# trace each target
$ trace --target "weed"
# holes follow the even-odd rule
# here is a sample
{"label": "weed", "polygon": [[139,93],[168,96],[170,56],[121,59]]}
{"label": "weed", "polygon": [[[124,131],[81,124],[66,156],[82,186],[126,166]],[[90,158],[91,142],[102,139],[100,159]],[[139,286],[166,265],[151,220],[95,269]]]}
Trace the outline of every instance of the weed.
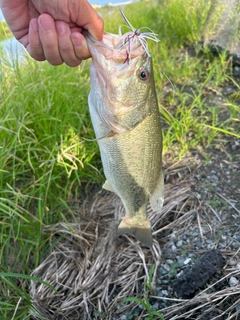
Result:
{"label": "weed", "polygon": [[227,202],[222,199],[220,199],[216,197],[215,197],[209,200],[209,202],[210,206],[214,209],[219,208],[219,205],[223,211],[224,211],[228,209],[228,206]]}
{"label": "weed", "polygon": [[187,257],[188,250],[188,246],[187,245],[183,245],[181,248],[181,256],[186,257]]}
{"label": "weed", "polygon": [[170,265],[169,276],[169,277],[173,278],[174,277],[177,275],[178,263],[179,262],[175,261]]}
{"label": "weed", "polygon": [[99,312],[98,310],[94,310],[94,312],[93,312],[95,317],[99,318],[100,319],[106,319],[107,318],[107,314],[104,312]]}
{"label": "weed", "polygon": [[164,320],[164,316],[160,313],[156,311],[152,310],[152,308],[149,300],[151,291],[151,287],[153,275],[154,273],[155,265],[151,265],[153,266],[150,269],[148,279],[146,283],[145,282],[146,289],[143,294],[143,298],[132,297],[128,297],[123,300],[123,303],[128,302],[135,302],[139,304],[145,309],[148,314],[148,316],[144,319],[148,320],[152,320],[156,319],[155,316],[158,319],[160,319]]}
{"label": "weed", "polygon": [[222,230],[217,229],[215,232],[215,236],[213,241],[215,242],[219,242],[219,241],[222,237],[223,233]]}
{"label": "weed", "polygon": [[0,41],[6,40],[6,39],[11,37],[12,36],[11,32],[8,27],[7,23],[4,21],[0,21]]}

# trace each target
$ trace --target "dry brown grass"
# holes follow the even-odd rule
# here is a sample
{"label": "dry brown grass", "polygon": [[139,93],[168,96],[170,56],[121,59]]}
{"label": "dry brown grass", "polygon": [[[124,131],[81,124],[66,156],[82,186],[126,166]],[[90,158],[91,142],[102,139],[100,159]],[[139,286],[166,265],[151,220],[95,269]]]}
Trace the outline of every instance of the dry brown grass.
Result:
{"label": "dry brown grass", "polygon": [[[46,228],[45,232],[51,235],[51,243],[54,244],[51,252],[33,273],[33,275],[42,279],[52,285],[57,290],[56,294],[48,287],[40,283],[32,282],[30,292],[34,307],[37,311],[33,316],[37,319],[72,319],[120,319],[120,315],[127,310],[132,310],[136,307],[136,303],[122,304],[124,298],[134,296],[141,296],[146,287],[146,281],[148,280],[150,267],[155,263],[157,270],[161,260],[161,251],[159,242],[159,235],[166,229],[181,233],[185,232],[193,223],[198,224],[201,234],[201,220],[198,213],[202,211],[202,203],[195,198],[191,191],[190,180],[192,170],[185,164],[179,164],[171,167],[166,170],[165,202],[162,211],[158,213],[148,210],[153,229],[154,243],[152,250],[141,246],[136,240],[128,236],[116,237],[116,232],[119,221],[124,216],[124,210],[120,201],[115,195],[105,192],[96,192],[85,200],[79,209],[75,210],[77,222],[68,224],[62,223]],[[192,299],[170,299],[174,303],[169,307],[160,311],[164,313],[165,319],[204,319],[205,313],[198,315],[199,309],[205,307],[206,313],[212,308],[218,308],[225,303],[229,296],[233,297],[231,307],[226,307],[227,319],[238,319],[237,312],[234,312],[236,306],[240,305],[240,285],[209,294],[204,290]],[[240,270],[227,269],[226,263],[226,279],[232,275],[236,277],[240,276]],[[153,276],[152,287],[153,298],[157,275],[156,271]],[[144,310],[140,319],[145,319]],[[100,316],[93,316],[96,310]],[[219,316],[212,319],[224,319]]]}

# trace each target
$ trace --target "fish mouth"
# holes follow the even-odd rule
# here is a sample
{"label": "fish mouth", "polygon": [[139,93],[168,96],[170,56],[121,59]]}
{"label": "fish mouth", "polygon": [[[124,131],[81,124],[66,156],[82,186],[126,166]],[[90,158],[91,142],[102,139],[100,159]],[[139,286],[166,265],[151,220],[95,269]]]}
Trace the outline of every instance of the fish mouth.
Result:
{"label": "fish mouth", "polygon": [[113,34],[104,31],[103,41],[99,41],[92,36],[88,31],[84,31],[84,35],[86,39],[91,53],[94,48],[105,57],[105,59],[114,61],[118,64],[122,64],[129,63],[137,58],[139,58],[143,55],[145,51],[141,43],[137,38],[133,39],[129,39],[124,36]]}

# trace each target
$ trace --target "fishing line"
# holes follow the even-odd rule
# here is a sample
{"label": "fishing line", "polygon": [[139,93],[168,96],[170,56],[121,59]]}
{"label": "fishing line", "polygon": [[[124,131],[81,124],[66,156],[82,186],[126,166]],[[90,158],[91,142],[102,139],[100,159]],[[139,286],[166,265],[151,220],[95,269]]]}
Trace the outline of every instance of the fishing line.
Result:
{"label": "fishing line", "polygon": [[[148,56],[151,56],[148,49],[147,39],[151,40],[157,43],[158,42],[160,41],[157,36],[159,36],[157,34],[153,32],[150,28],[146,27],[143,27],[138,29],[134,28],[126,17],[122,10],[120,10],[120,12],[124,20],[131,31],[126,34],[122,36],[121,26],[119,26],[119,33],[123,38],[123,42],[124,42],[121,47],[121,48],[126,47],[127,44],[129,44],[129,55],[131,55],[130,40],[133,39],[137,39],[141,44]],[[151,31],[149,32],[142,32],[142,30],[146,30],[144,29]]]}
{"label": "fishing line", "polygon": [[[123,37],[123,43],[120,48],[121,49],[125,47],[126,49],[126,60],[123,62],[125,63],[130,60],[131,55],[131,51],[130,40],[136,38],[134,39],[138,39],[148,56],[151,56],[148,49],[147,39],[154,41],[156,44],[161,41],[158,38],[158,34],[154,33],[149,27],[142,27],[138,29],[134,28],[121,9],[120,12],[126,24],[127,25],[120,25],[119,28],[119,35]],[[174,92],[176,89],[173,83],[163,70],[159,67],[160,70],[169,82],[171,85]],[[127,27],[132,31],[130,32],[129,32],[124,35],[122,33],[122,26]],[[159,63],[158,46],[156,46],[157,48],[157,53],[158,65]],[[142,30],[147,30],[150,32],[142,32]]]}

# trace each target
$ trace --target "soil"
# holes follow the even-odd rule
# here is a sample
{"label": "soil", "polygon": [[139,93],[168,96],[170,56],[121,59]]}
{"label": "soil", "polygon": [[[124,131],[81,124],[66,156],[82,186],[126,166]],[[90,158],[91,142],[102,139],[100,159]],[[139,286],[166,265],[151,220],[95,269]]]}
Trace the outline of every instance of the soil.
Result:
{"label": "soil", "polygon": [[204,286],[208,281],[212,275],[214,275],[219,268],[223,267],[224,263],[224,259],[219,251],[214,249],[207,252],[196,261],[192,267],[188,267],[184,269],[184,270],[180,276],[174,279],[172,287],[179,297],[184,298],[188,298],[192,296],[196,290]]}

